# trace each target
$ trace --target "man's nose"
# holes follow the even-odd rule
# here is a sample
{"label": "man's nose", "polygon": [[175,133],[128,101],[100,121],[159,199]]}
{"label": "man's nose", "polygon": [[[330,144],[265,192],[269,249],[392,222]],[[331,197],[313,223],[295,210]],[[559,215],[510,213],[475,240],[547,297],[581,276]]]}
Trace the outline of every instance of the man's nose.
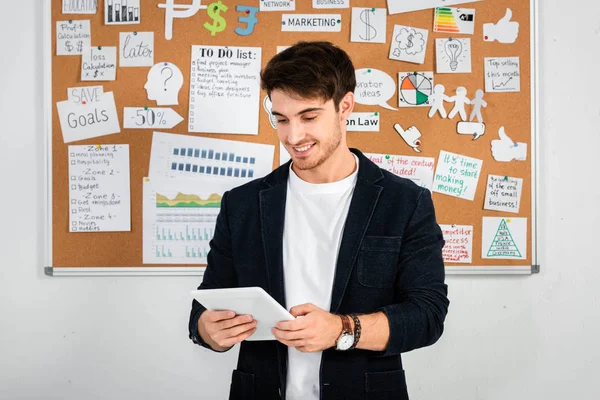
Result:
{"label": "man's nose", "polygon": [[287,140],[291,145],[296,145],[301,144],[304,139],[305,135],[304,129],[299,122],[290,121],[289,126],[288,125]]}

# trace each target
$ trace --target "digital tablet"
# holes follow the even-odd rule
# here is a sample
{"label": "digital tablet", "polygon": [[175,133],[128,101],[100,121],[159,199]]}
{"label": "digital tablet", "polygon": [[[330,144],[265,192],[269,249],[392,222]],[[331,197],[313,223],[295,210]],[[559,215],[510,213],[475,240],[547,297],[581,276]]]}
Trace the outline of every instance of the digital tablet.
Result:
{"label": "digital tablet", "polygon": [[271,331],[271,330],[278,322],[296,319],[263,289],[259,287],[245,287],[243,288],[209,289],[191,291],[192,296],[205,307],[210,310],[230,310],[239,315],[252,315],[257,322],[257,328],[254,334],[246,340],[253,341],[276,340]]}

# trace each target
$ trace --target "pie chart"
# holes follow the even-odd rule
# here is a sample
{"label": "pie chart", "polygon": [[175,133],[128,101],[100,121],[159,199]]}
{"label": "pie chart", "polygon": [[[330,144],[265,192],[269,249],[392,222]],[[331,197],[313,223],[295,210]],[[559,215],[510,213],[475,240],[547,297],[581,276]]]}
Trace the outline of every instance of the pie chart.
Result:
{"label": "pie chart", "polygon": [[429,98],[433,91],[433,73],[420,73],[414,72],[412,73],[402,74],[400,77],[400,88],[399,92],[400,96],[399,106],[409,107],[412,106],[425,106],[429,105]]}

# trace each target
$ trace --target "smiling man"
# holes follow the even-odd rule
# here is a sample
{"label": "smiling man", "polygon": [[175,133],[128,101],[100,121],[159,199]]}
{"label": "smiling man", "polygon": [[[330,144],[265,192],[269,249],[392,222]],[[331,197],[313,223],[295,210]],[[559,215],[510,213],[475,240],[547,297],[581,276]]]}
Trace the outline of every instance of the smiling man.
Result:
{"label": "smiling man", "polygon": [[396,399],[409,399],[400,354],[435,343],[441,337],[449,303],[442,256],[443,237],[437,222],[429,191],[379,168],[358,150],[347,148],[346,123],[354,107],[355,71],[350,58],[344,51],[328,42],[300,42],[275,56],[262,72],[262,87],[270,97],[279,139],[290,154],[291,160],[267,176],[227,192],[223,197],[204,277],[199,289],[261,286],[298,319],[281,323],[272,329],[277,341],[244,341],[254,333],[256,324],[252,317],[227,311],[208,311],[194,300],[190,316],[189,335],[194,342],[216,351],[226,351],[241,342],[237,369],[233,371],[230,399]]}

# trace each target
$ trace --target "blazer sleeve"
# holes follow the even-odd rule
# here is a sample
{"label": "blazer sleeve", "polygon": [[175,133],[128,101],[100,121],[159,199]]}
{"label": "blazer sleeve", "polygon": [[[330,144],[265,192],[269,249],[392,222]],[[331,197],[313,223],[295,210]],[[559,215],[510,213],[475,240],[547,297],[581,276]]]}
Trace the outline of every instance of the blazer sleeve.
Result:
{"label": "blazer sleeve", "polygon": [[399,259],[399,272],[395,282],[395,304],[384,307],[379,310],[385,313],[389,321],[390,335],[387,349],[379,355],[383,356],[396,355],[433,344],[441,337],[445,318],[448,310],[447,286],[444,282],[445,274],[442,251],[445,242],[440,228],[436,221],[435,212],[430,192],[424,188],[419,196],[414,212],[407,225],[402,241]]}
{"label": "blazer sleeve", "polygon": [[[207,265],[202,282],[197,290],[236,287],[236,278],[233,261],[232,252],[232,244],[227,213],[227,206],[228,192],[225,192],[222,198],[220,211],[217,217],[214,235],[209,244],[210,248],[207,257]],[[189,338],[195,343],[211,350],[215,351],[203,340],[198,331],[198,320],[206,308],[196,300],[193,300],[190,314],[189,327]]]}

